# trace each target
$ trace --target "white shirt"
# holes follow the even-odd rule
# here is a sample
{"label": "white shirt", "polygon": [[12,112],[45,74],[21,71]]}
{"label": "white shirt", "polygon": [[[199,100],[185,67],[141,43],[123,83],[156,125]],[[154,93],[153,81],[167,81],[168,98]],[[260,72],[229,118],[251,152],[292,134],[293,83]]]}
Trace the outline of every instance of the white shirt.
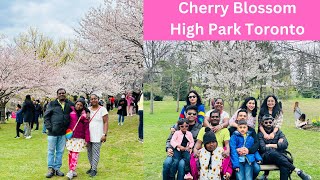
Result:
{"label": "white shirt", "polygon": [[[90,142],[100,142],[102,136],[104,132],[103,131],[103,124],[104,126],[103,120],[103,116],[107,115],[108,113],[107,109],[105,107],[101,106],[102,107],[98,110],[98,109],[93,112],[92,107],[87,108],[90,110],[90,119],[92,119],[89,125],[90,135]],[[97,110],[99,111],[97,113]],[[93,116],[93,120],[92,118]]]}
{"label": "white shirt", "polygon": [[[230,118],[229,114],[225,111],[223,111],[220,115],[220,120],[219,124],[223,124],[224,120],[223,122],[223,119],[228,118],[229,119]],[[212,110],[207,111],[205,115],[205,116],[210,118],[210,113],[215,109],[210,109]]]}

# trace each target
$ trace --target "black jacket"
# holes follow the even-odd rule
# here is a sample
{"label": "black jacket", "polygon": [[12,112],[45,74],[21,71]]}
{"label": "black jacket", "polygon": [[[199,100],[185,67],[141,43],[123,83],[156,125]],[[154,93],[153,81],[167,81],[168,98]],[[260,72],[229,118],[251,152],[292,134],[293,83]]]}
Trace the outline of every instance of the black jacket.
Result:
{"label": "black jacket", "polygon": [[23,116],[24,122],[32,122],[34,120],[35,114],[35,107],[32,101],[25,101],[23,104],[22,109],[22,113],[25,115]]}
{"label": "black jacket", "polygon": [[[278,130],[273,139],[268,140],[264,139],[263,134],[262,132],[259,132],[258,137],[259,135],[259,140],[260,144],[259,151],[262,157],[266,154],[264,153],[268,153],[272,151],[277,151],[283,154],[288,147],[288,142],[285,136],[282,132],[281,130]],[[265,146],[268,144],[277,144],[277,149],[268,147]],[[280,138],[284,139],[285,140],[281,143],[278,143],[278,142]]]}
{"label": "black jacket", "polygon": [[72,111],[71,106],[74,106],[74,103],[66,99],[65,102],[64,110],[62,110],[62,108],[58,100],[52,101],[48,104],[47,108],[44,114],[44,120],[46,127],[48,130],[48,135],[53,136],[58,136],[65,135],[65,134],[70,122],[70,112]]}

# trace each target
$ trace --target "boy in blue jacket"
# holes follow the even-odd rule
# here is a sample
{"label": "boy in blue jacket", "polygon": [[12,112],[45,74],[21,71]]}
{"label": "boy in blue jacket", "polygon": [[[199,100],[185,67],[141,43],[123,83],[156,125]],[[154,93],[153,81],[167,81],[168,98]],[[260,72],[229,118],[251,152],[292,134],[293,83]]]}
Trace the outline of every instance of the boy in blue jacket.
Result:
{"label": "boy in blue jacket", "polygon": [[235,131],[232,135],[230,139],[230,144],[231,158],[232,166],[236,173],[236,179],[240,180],[247,179],[253,179],[253,168],[252,164],[255,160],[259,164],[261,164],[262,159],[257,150],[254,154],[246,154],[240,157],[236,150],[241,150],[241,148],[250,148],[254,143],[254,139],[251,135],[251,131],[248,131],[248,126],[246,121],[244,120],[239,120],[238,122],[237,120],[238,126],[237,131]]}
{"label": "boy in blue jacket", "polygon": [[16,113],[16,124],[17,122],[16,127],[16,134],[15,138],[20,138],[19,132],[23,134],[24,134],[24,131],[20,129],[20,125],[23,124],[23,116],[21,108],[21,106],[19,103],[16,108],[17,112]]}

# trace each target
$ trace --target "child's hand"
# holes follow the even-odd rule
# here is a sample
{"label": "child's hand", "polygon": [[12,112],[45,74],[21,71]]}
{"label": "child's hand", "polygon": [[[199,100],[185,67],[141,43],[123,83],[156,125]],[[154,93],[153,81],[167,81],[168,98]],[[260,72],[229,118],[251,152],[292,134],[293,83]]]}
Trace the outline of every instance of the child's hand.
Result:
{"label": "child's hand", "polygon": [[231,176],[230,173],[226,172],[227,173],[223,176],[225,180],[229,180]]}
{"label": "child's hand", "polygon": [[238,171],[241,169],[237,168],[235,170],[236,172],[240,172]]}
{"label": "child's hand", "polygon": [[257,161],[257,164],[261,165],[259,164],[263,163],[261,161]]}

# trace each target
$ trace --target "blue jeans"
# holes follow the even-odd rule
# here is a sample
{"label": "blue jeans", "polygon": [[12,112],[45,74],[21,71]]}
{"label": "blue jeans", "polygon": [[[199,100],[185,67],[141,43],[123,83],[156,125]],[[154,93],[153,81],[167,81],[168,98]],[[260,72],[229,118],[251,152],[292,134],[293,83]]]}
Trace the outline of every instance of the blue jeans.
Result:
{"label": "blue jeans", "polygon": [[249,180],[253,179],[253,167],[247,162],[240,162],[239,165],[239,170],[240,168],[239,172],[236,172],[236,179],[239,180]]}
{"label": "blue jeans", "polygon": [[46,127],[43,119],[43,126],[42,133],[46,133]]}
{"label": "blue jeans", "polygon": [[255,161],[253,163],[252,161],[253,171],[253,179],[257,179],[255,178],[258,177],[260,170],[260,165],[256,163],[258,162]]}
{"label": "blue jeans", "polygon": [[[173,177],[169,177],[170,171],[170,169],[172,165],[173,161],[173,157],[167,156],[163,164],[163,169],[162,173],[163,177],[163,180],[165,180],[176,179]],[[184,172],[185,162],[182,158],[179,162],[178,167],[178,174],[177,179],[180,180],[184,180],[185,170]]]}
{"label": "blue jeans", "polygon": [[118,117],[118,123],[120,123],[121,122],[121,118],[122,116],[122,124],[124,121],[124,116],[119,114]]}
{"label": "blue jeans", "polygon": [[60,170],[60,168],[62,165],[62,158],[64,150],[65,145],[66,143],[66,139],[65,135],[61,135],[63,136],[48,136],[48,168],[52,168],[56,170]]}
{"label": "blue jeans", "polygon": [[139,110],[138,112],[139,116],[139,124],[138,131],[138,135],[140,139],[143,139],[143,110]]}

